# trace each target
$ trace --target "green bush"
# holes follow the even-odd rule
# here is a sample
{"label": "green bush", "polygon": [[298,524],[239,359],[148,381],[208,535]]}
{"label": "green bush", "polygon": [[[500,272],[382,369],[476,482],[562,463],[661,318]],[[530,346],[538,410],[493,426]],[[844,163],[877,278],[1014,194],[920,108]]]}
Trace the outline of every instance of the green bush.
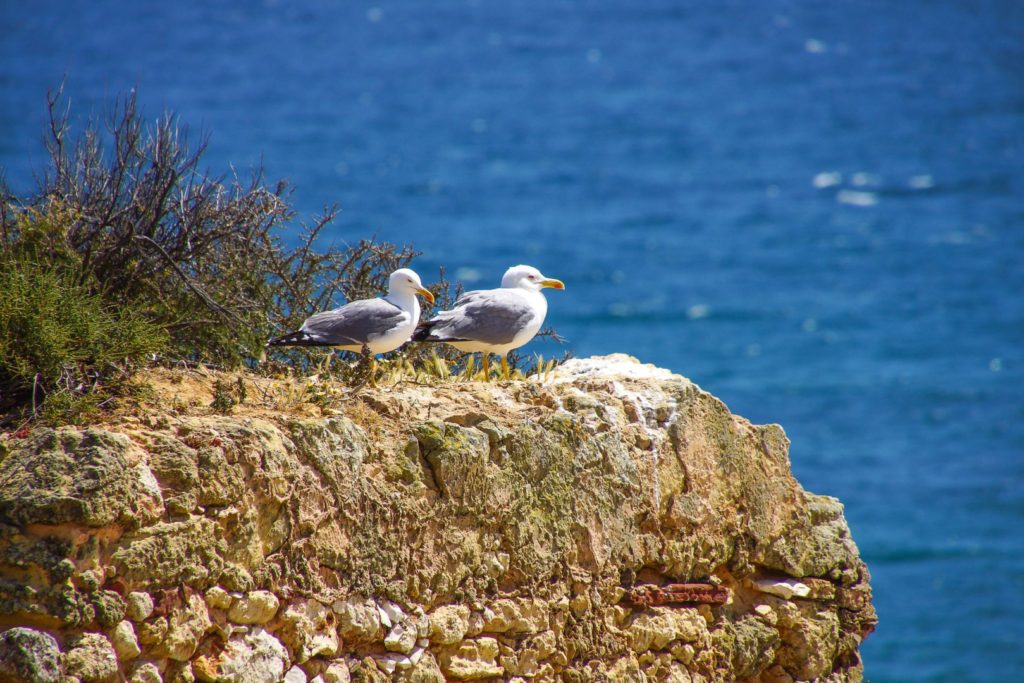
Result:
{"label": "green bush", "polygon": [[[3,185],[0,168],[0,425],[5,411],[22,405],[55,421],[77,421],[126,388],[131,370],[152,353],[166,363],[199,362],[227,368],[242,366],[307,371],[322,351],[272,349],[267,364],[265,342],[272,336],[297,329],[307,316],[352,300],[376,296],[385,291],[389,272],[410,264],[416,251],[364,238],[324,248],[318,240],[337,212],[330,207],[308,224],[297,222],[285,182],[268,184],[259,168],[246,181],[236,176],[210,176],[199,166],[208,141],[192,144],[187,129],[168,113],[151,123],[144,122],[132,93],[118,102],[105,122],[90,121],[78,136],[71,136],[69,113],[58,92],[49,96],[49,120],[46,130],[47,163],[34,194],[18,197]],[[414,364],[455,361],[456,372],[464,356],[448,346],[416,346],[393,353]],[[433,289],[439,307],[449,307],[460,290],[446,282],[443,272]],[[357,383],[361,374],[348,364],[334,364],[333,374],[344,382]]]}
{"label": "green bush", "polygon": [[55,413],[73,412],[72,398],[77,395],[93,394],[100,395],[110,388],[111,378],[119,375],[126,364],[145,360],[148,355],[163,351],[168,341],[167,333],[133,308],[111,307],[90,286],[76,282],[68,271],[32,259],[30,251],[13,251],[0,260],[0,361],[0,405],[12,404],[25,397],[31,397],[31,410],[45,404],[50,410],[59,405],[63,407]]}

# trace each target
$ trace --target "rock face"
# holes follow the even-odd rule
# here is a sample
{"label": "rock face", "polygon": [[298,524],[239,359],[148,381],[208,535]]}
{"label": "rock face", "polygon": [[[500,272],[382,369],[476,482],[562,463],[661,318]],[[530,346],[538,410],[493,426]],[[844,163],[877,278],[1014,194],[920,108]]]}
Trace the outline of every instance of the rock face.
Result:
{"label": "rock face", "polygon": [[[429,388],[411,383],[354,393],[320,416],[275,394],[271,379],[256,387],[269,399],[226,416],[182,404],[174,387],[202,381],[166,375],[156,383],[157,405],[88,429],[44,429],[0,441],[0,623],[17,627],[0,633],[0,680],[47,680],[73,674],[82,680],[265,681],[505,680],[510,681],[860,681],[859,644],[875,625],[868,577],[836,499],[805,493],[790,473],[786,434],[776,425],[754,426],[684,378],[621,356],[568,361],[545,380],[495,384],[451,382]],[[672,595],[694,596],[696,602],[672,602]],[[693,584],[673,592],[666,584]]]}

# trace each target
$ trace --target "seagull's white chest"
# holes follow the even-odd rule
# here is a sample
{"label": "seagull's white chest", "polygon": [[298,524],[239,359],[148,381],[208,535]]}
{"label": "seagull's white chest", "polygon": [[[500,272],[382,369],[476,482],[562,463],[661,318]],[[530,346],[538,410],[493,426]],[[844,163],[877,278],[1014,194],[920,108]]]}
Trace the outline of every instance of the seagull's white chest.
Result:
{"label": "seagull's white chest", "polygon": [[396,349],[409,340],[419,320],[420,314],[419,302],[413,294],[406,297],[386,297],[401,310],[401,318],[398,324],[382,334],[369,337],[367,345],[371,353],[378,354],[390,352]]}
{"label": "seagull's white chest", "polygon": [[509,348],[504,351],[498,353],[505,353],[509,350],[517,348],[526,344],[535,336],[542,326],[546,316],[547,308],[547,301],[544,295],[539,291],[532,292],[530,291],[520,290],[522,296],[527,299],[534,314],[527,325],[517,332]]}

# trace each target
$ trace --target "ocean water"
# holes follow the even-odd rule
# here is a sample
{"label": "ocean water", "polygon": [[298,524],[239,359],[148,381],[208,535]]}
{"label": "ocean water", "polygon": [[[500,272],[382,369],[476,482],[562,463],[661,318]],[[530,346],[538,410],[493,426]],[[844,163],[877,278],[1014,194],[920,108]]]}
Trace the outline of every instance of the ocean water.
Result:
{"label": "ocean water", "polygon": [[[470,287],[495,286],[507,265],[527,262],[568,283],[567,292],[551,292],[549,320],[579,356],[623,351],[687,375],[755,422],[781,422],[792,440],[792,467],[807,490],[841,497],[856,540],[871,569],[880,625],[862,648],[870,681],[1010,681],[1024,678],[1024,310],[1024,4],[1017,0],[672,2],[666,0],[358,2],[2,2],[0,7],[0,160],[9,184],[26,191],[40,166],[45,92],[64,78],[78,122],[133,86],[152,118],[166,107],[213,138],[205,162],[215,173],[264,163],[271,178],[289,178],[304,216],[336,202],[343,209],[331,239],[377,238],[416,245],[423,253],[415,265],[429,282],[443,264]],[[531,349],[551,356],[562,349],[540,341]]]}

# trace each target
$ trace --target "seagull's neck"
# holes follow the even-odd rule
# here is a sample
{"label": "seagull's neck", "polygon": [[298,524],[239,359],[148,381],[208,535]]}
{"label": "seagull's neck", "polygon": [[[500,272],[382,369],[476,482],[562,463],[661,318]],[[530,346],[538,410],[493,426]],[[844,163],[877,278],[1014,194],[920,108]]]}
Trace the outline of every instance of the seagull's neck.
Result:
{"label": "seagull's neck", "polygon": [[535,289],[519,286],[519,287],[512,288],[524,295],[528,299],[535,310],[539,310],[542,314],[546,313],[547,307],[547,302],[542,289]]}
{"label": "seagull's neck", "polygon": [[415,294],[410,292],[389,292],[383,299],[406,312],[413,314],[414,318],[418,319],[420,312],[419,302]]}

